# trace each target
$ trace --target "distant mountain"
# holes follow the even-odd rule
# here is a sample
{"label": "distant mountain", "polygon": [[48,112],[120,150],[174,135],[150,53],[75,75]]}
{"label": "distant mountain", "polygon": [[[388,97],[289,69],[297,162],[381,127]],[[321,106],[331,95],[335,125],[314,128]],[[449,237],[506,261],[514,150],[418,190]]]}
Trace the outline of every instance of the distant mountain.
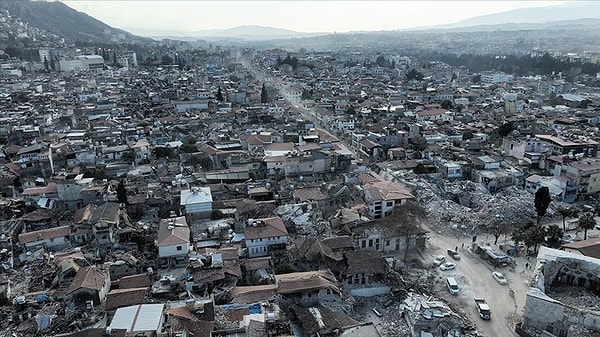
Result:
{"label": "distant mountain", "polygon": [[600,18],[588,18],[584,19],[580,19],[561,21],[556,21],[540,23],[515,23],[493,24],[479,25],[463,27],[449,28],[442,29],[443,31],[450,32],[472,32],[495,31],[508,31],[531,30],[547,31],[558,30],[564,31],[589,30],[598,31],[600,28]]}
{"label": "distant mountain", "polygon": [[114,28],[82,12],[77,11],[60,2],[56,1],[49,2],[43,1],[34,1],[20,0],[16,1],[8,0],[4,0],[0,2],[0,9],[7,10],[12,16],[17,16],[23,21],[34,27],[44,30],[57,35],[69,42],[81,41],[82,42],[102,42],[106,43],[115,42],[132,42],[136,40],[149,40],[134,35],[126,31]]}
{"label": "distant mountain", "polygon": [[130,29],[136,31],[140,34],[158,39],[165,38],[186,40],[195,39],[202,39],[212,41],[234,40],[245,41],[261,41],[294,38],[318,36],[326,33],[305,33],[284,29],[254,25],[244,25],[226,29],[219,29],[184,32],[168,31],[142,30]]}
{"label": "distant mountain", "polygon": [[557,21],[565,21],[592,18],[600,19],[600,2],[594,1],[571,1],[563,4],[550,6],[531,8],[522,8],[494,14],[479,16],[463,20],[453,24],[444,25],[432,27],[433,28],[454,28],[476,26],[527,23],[547,23]]}

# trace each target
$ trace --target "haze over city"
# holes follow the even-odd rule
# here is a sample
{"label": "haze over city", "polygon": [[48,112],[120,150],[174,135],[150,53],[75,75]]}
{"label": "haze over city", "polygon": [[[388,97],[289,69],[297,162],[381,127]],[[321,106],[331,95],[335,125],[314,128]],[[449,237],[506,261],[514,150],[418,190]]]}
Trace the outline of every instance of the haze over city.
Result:
{"label": "haze over city", "polygon": [[256,25],[287,29],[299,32],[337,32],[391,30],[418,27],[427,27],[444,24],[449,24],[473,17],[517,9],[550,6],[564,4],[566,1],[78,1],[62,1],[69,6],[96,18],[110,25],[142,35],[181,33],[218,29],[225,29],[245,25]]}

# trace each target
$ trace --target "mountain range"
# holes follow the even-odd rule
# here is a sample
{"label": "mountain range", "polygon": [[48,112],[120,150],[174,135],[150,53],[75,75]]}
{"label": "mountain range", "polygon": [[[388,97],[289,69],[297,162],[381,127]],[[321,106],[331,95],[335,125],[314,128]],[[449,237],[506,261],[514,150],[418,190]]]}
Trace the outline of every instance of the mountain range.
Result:
{"label": "mountain range", "polygon": [[[452,24],[392,31],[402,33],[419,31],[460,32],[489,31],[534,30],[552,29],[557,30],[581,29],[596,30],[600,27],[600,2],[572,1],[564,4],[544,7],[519,9],[471,18]],[[77,11],[58,1],[7,1],[0,1],[0,7],[32,26],[60,36],[70,43],[78,41],[110,43],[131,42],[151,42],[151,40],[108,25],[82,12]],[[252,42],[307,38],[334,34],[329,33],[303,33],[285,29],[251,25],[219,30],[210,30],[191,32],[171,32],[147,31],[131,28],[134,32],[155,38],[168,38],[176,40],[196,40],[238,42]],[[354,34],[378,34],[382,32],[352,32],[335,35]]]}

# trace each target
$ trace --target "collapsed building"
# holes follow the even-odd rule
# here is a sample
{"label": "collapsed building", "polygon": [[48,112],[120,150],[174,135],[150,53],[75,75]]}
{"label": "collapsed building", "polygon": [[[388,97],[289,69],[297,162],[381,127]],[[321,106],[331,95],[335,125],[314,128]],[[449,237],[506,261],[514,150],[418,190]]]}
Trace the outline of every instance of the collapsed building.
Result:
{"label": "collapsed building", "polygon": [[597,301],[600,293],[600,259],[593,258],[577,254],[549,248],[541,247],[538,255],[536,268],[527,294],[522,325],[521,327],[531,335],[556,336],[560,337],[591,336],[591,331],[600,331],[600,306]]}

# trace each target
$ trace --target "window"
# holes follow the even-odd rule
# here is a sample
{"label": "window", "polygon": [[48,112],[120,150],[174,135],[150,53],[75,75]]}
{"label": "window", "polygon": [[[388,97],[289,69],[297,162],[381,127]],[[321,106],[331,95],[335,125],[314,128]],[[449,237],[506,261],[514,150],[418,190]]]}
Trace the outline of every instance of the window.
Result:
{"label": "window", "polygon": [[373,240],[371,239],[369,239],[369,244],[368,245],[369,247],[373,247]]}
{"label": "window", "polygon": [[393,201],[388,201],[386,204],[387,207],[392,207],[393,205]]}
{"label": "window", "polygon": [[182,246],[177,246],[176,249],[178,251],[182,251]]}
{"label": "window", "polygon": [[367,241],[363,240],[361,242],[361,248],[366,248],[366,242]]}

